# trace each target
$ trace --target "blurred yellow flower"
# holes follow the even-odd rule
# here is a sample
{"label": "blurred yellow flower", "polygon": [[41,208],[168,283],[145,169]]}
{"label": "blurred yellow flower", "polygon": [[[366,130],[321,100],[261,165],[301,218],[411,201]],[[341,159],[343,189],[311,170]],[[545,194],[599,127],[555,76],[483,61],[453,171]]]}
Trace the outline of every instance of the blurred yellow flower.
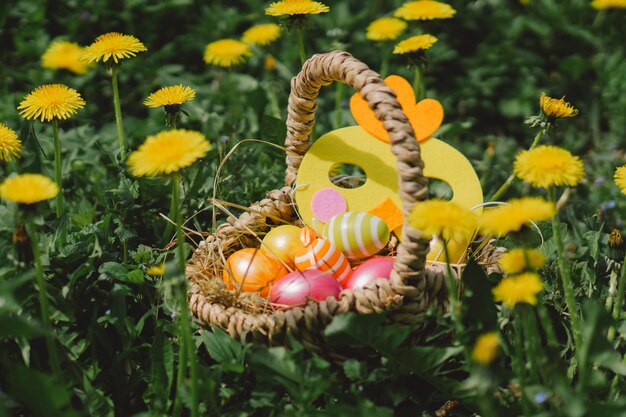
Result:
{"label": "blurred yellow flower", "polygon": [[407,28],[407,23],[399,19],[391,17],[383,17],[374,21],[368,26],[366,35],[367,39],[374,41],[385,41],[394,40]]}
{"label": "blurred yellow flower", "polygon": [[172,106],[179,106],[185,102],[192,100],[196,96],[196,92],[191,87],[180,85],[173,86],[164,87],[151,94],[144,100],[144,103],[147,107],[154,108]]}
{"label": "blurred yellow flower", "polygon": [[145,271],[147,275],[156,276],[163,276],[165,272],[165,265],[166,264],[162,263],[160,264],[151,266]]}
{"label": "blurred yellow flower", "polygon": [[477,339],[471,354],[472,359],[476,362],[482,365],[488,365],[494,360],[497,355],[500,343],[498,333],[496,332],[488,332],[480,335]]}
{"label": "blurred yellow flower", "polygon": [[614,179],[614,180],[616,184],[625,195],[626,193],[626,165],[619,167],[615,170]]}
{"label": "blurred yellow flower", "polygon": [[546,188],[556,186],[575,186],[581,181],[585,174],[583,162],[579,157],[573,155],[568,151],[559,147],[548,145],[541,145],[529,150],[522,151],[518,154],[514,163],[514,172],[517,177],[525,181],[538,188]]}
{"label": "blurred yellow flower", "polygon": [[492,290],[495,302],[501,302],[508,307],[512,309],[519,303],[524,303],[536,305],[537,301],[537,294],[543,290],[544,286],[539,276],[535,273],[524,273],[516,276],[503,278],[497,286]]}
{"label": "blurred yellow flower", "polygon": [[48,48],[42,56],[42,67],[50,69],[66,69],[76,74],[85,74],[91,65],[82,59],[83,54],[85,49],[76,43],[65,41],[54,41]]}
{"label": "blurred yellow flower", "polygon": [[22,149],[22,144],[17,135],[16,132],[6,126],[2,123],[0,123],[0,161],[11,161],[15,159],[20,157]]}
{"label": "blurred yellow flower", "polygon": [[77,113],[77,110],[84,107],[86,103],[77,91],[62,84],[50,84],[38,87],[26,96],[17,108],[20,112],[21,116],[26,119],[39,119],[43,122],[48,122],[57,119],[67,119]]}
{"label": "blurred yellow flower", "polygon": [[268,54],[265,58],[264,64],[264,68],[269,71],[271,71],[275,69],[276,65],[276,60],[273,56]]}
{"label": "blurred yellow flower", "polygon": [[33,204],[42,201],[54,198],[59,192],[59,186],[49,178],[39,174],[21,174],[5,179],[0,186],[0,197],[6,200],[21,204]]}
{"label": "blurred yellow flower", "polygon": [[127,35],[116,32],[111,32],[98,36],[92,44],[86,47],[83,55],[83,59],[88,62],[97,62],[101,60],[106,63],[111,57],[116,64],[122,59],[134,57],[137,53],[147,51],[147,49],[144,44],[132,35]]}
{"label": "blurred yellow flower", "polygon": [[146,138],[145,142],[135,151],[131,153],[128,159],[128,164],[131,171],[135,176],[153,176],[169,174],[191,165],[197,160],[205,156],[210,149],[210,145],[201,132],[179,129],[164,131]]}
{"label": "blurred yellow flower", "polygon": [[410,1],[403,4],[400,8],[395,11],[394,16],[400,18],[407,20],[427,20],[453,18],[457,11],[448,4],[436,1],[428,0],[418,0],[416,1]]}
{"label": "blurred yellow flower", "polygon": [[320,2],[309,0],[284,0],[272,3],[265,9],[265,14],[273,16],[296,15],[318,14],[329,12],[329,7]]}
{"label": "blurred yellow flower", "polygon": [[612,8],[626,8],[626,0],[594,0],[591,2],[591,6],[596,9],[600,10]]}
{"label": "blurred yellow flower", "polygon": [[405,54],[414,53],[427,50],[439,40],[436,37],[429,34],[424,34],[420,35],[413,36],[398,43],[395,47],[393,51],[394,54]]}
{"label": "blurred yellow flower", "polygon": [[242,40],[247,43],[264,46],[269,44],[273,42],[279,38],[281,33],[281,29],[278,25],[271,23],[266,24],[262,24],[256,25],[248,29],[243,33]]}
{"label": "blurred yellow flower", "polygon": [[413,227],[419,230],[427,237],[437,236],[447,240],[451,239],[468,240],[473,236],[477,226],[477,222],[476,215],[472,212],[463,208],[455,203],[449,201],[434,199],[416,203],[409,215],[409,224]]}
{"label": "blurred yellow flower", "polygon": [[572,117],[578,115],[578,110],[569,103],[564,100],[564,95],[561,99],[557,99],[546,96],[544,92],[542,92],[540,98],[540,107],[544,114],[549,117],[559,118]]}
{"label": "blurred yellow flower", "polygon": [[556,212],[554,204],[538,197],[527,197],[523,198],[510,200],[507,204],[497,206],[496,208],[485,210],[482,215],[480,222],[481,231],[485,234],[491,234],[499,236],[505,235],[511,232],[519,231],[524,226],[528,226],[533,222],[543,221],[548,220],[553,217]]}
{"label": "blurred yellow flower", "polygon": [[507,274],[516,274],[528,271],[536,271],[542,268],[545,263],[545,256],[536,250],[532,249],[516,248],[506,253],[500,258],[499,263],[503,270]]}
{"label": "blurred yellow flower", "polygon": [[223,39],[207,44],[204,55],[204,60],[207,64],[211,64],[223,67],[229,67],[243,62],[246,56],[253,55],[249,47],[246,43],[233,39]]}

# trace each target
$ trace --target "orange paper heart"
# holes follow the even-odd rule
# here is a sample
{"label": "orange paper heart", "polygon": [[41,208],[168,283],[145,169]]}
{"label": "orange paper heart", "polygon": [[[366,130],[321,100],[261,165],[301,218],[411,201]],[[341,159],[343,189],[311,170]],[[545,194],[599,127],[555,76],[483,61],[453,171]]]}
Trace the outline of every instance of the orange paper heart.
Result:
{"label": "orange paper heart", "polygon": [[[409,120],[413,128],[418,141],[422,142],[428,139],[440,126],[443,120],[443,108],[437,100],[431,99],[423,99],[419,103],[415,103],[415,96],[411,85],[407,80],[399,76],[391,75],[384,80],[387,85],[393,90],[405,114]],[[385,142],[389,143],[389,136],[382,123],[376,117],[374,111],[370,109],[366,101],[362,98],[360,94],[356,93],[351,97],[350,106],[353,117],[362,128],[375,137]]]}

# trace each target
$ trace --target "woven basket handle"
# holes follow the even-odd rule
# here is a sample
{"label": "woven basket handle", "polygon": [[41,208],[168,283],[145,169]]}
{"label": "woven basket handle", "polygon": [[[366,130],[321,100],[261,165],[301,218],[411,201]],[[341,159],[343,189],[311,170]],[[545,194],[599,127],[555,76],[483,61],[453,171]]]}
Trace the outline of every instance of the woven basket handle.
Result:
{"label": "woven basket handle", "polygon": [[[399,194],[403,204],[403,213],[406,218],[416,202],[424,200],[427,196],[427,182],[423,174],[423,162],[420,155],[420,149],[412,128],[401,108],[392,90],[385,84],[378,74],[346,52],[335,51],[330,53],[315,55],[306,61],[300,73],[292,79],[288,107],[286,146],[289,151],[287,158],[286,184],[290,186],[295,182],[298,169],[305,154],[311,145],[310,134],[314,125],[317,100],[321,87],[328,85],[335,81],[342,81],[361,94],[389,134],[392,153],[397,157],[397,166],[399,174]],[[420,287],[418,283],[424,268],[424,262],[428,247],[428,240],[424,239],[419,232],[407,226],[406,221],[403,230],[404,237],[398,249],[394,270],[398,273],[401,282],[396,279],[395,286],[409,285]]]}

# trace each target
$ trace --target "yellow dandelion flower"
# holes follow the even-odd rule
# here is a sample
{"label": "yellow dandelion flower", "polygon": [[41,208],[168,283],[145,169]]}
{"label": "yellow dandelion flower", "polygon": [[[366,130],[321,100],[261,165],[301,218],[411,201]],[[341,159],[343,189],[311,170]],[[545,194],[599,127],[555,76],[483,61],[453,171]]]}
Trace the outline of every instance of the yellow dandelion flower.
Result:
{"label": "yellow dandelion flower", "polygon": [[264,46],[269,44],[273,42],[279,38],[281,33],[281,29],[278,25],[271,23],[266,24],[262,24],[256,25],[248,29],[243,33],[242,37],[242,41],[251,44],[260,45]]}
{"label": "yellow dandelion flower", "polygon": [[82,57],[85,49],[76,43],[65,41],[56,41],[51,44],[41,58],[43,67],[50,69],[66,69],[76,74],[85,74],[91,65],[83,60]]}
{"label": "yellow dandelion flower", "polygon": [[403,4],[394,14],[395,17],[401,18],[407,20],[427,20],[453,18],[457,11],[448,4],[436,1],[428,0],[419,0],[417,1],[410,1]]}
{"label": "yellow dandelion flower", "polygon": [[152,136],[148,136],[145,141],[136,151],[132,152],[128,159],[128,164],[131,171],[135,176],[155,176],[173,173],[191,165],[197,160],[205,156],[210,149],[210,146],[204,135],[199,132],[180,129],[164,131]]}
{"label": "yellow dandelion flower", "polygon": [[614,175],[614,180],[616,184],[625,195],[626,193],[626,165],[617,168]]}
{"label": "yellow dandelion flower", "polygon": [[559,147],[547,145],[541,145],[529,150],[522,151],[518,154],[514,163],[514,172],[517,177],[529,183],[535,187],[542,188],[546,188],[554,186],[575,186],[581,181],[585,174],[582,160],[578,157],[573,155],[568,151]]}
{"label": "yellow dandelion flower", "polygon": [[284,0],[272,3],[265,9],[265,14],[273,16],[298,15],[319,14],[329,12],[329,7],[320,2],[308,0]]}
{"label": "yellow dandelion flower", "polygon": [[500,258],[499,263],[505,273],[510,274],[516,274],[530,270],[536,271],[542,268],[545,263],[545,256],[536,250],[530,249],[517,248],[510,251],[505,254]]}
{"label": "yellow dandelion flower", "polygon": [[98,36],[92,44],[86,47],[83,55],[83,59],[88,62],[97,62],[101,60],[106,63],[111,57],[117,65],[120,60],[136,56],[137,53],[147,51],[147,49],[141,41],[132,35],[127,35],[116,32],[111,32]]}
{"label": "yellow dandelion flower", "polygon": [[508,204],[498,206],[483,212],[480,222],[481,231],[485,234],[491,234],[501,236],[518,231],[525,226],[529,226],[532,222],[547,221],[555,215],[556,211],[554,204],[538,197],[525,197],[525,198],[509,200]]}
{"label": "yellow dandelion flower", "polygon": [[540,98],[540,107],[544,114],[549,117],[558,118],[574,117],[578,114],[578,110],[569,103],[564,100],[564,96],[560,99],[553,98],[546,96],[544,92],[542,92]]}
{"label": "yellow dandelion flower", "polygon": [[472,359],[476,362],[482,365],[488,365],[494,360],[498,352],[500,343],[498,333],[496,332],[488,332],[480,335],[477,339],[471,354]]}
{"label": "yellow dandelion flower", "polygon": [[501,302],[508,307],[512,309],[519,303],[524,303],[536,305],[537,301],[537,294],[543,290],[544,286],[539,276],[535,273],[528,272],[514,276],[503,278],[497,286],[492,290],[495,302]]}
{"label": "yellow dandelion flower", "polygon": [[403,20],[391,17],[383,17],[374,21],[367,27],[366,38],[373,41],[385,41],[394,40],[406,29],[407,25]]}
{"label": "yellow dandelion flower", "polygon": [[394,54],[405,54],[414,53],[427,50],[439,40],[436,37],[428,34],[419,35],[413,36],[398,43],[395,47],[393,51]]}
{"label": "yellow dandelion flower", "polygon": [[477,222],[475,214],[450,201],[432,199],[432,200],[416,203],[409,216],[409,224],[413,227],[421,231],[425,236],[440,236],[447,240],[451,239],[460,240],[466,240],[470,239],[476,230]]}
{"label": "yellow dandelion flower", "polygon": [[165,265],[166,264],[162,263],[160,264],[151,266],[145,271],[147,275],[156,276],[163,276],[165,272]]}
{"label": "yellow dandelion flower", "polygon": [[26,119],[39,119],[43,122],[48,122],[57,119],[67,119],[77,113],[77,110],[84,107],[86,103],[77,91],[62,84],[50,84],[38,87],[26,96],[17,108],[20,112],[21,116]]}
{"label": "yellow dandelion flower", "polygon": [[188,101],[192,100],[196,96],[196,92],[191,87],[180,85],[176,85],[174,86],[170,86],[164,87],[149,95],[144,101],[144,105],[151,108],[174,106],[179,106]]}
{"label": "yellow dandelion flower", "polygon": [[264,62],[264,68],[268,71],[272,71],[275,69],[276,65],[276,60],[273,56],[268,54],[265,59]]}
{"label": "yellow dandelion flower", "polygon": [[11,161],[16,159],[20,157],[22,149],[22,144],[17,135],[16,132],[9,128],[4,124],[0,123],[0,161]]}
{"label": "yellow dandelion flower", "polygon": [[54,198],[59,192],[59,186],[49,178],[39,174],[21,174],[5,179],[0,186],[0,197],[6,200],[21,204],[33,204],[42,201]]}
{"label": "yellow dandelion flower", "polygon": [[204,60],[207,64],[211,64],[223,67],[230,67],[243,62],[246,56],[253,55],[249,47],[246,43],[233,39],[223,39],[207,44],[204,55]]}
{"label": "yellow dandelion flower", "polygon": [[600,10],[612,8],[626,8],[626,0],[593,0],[591,3],[591,7]]}

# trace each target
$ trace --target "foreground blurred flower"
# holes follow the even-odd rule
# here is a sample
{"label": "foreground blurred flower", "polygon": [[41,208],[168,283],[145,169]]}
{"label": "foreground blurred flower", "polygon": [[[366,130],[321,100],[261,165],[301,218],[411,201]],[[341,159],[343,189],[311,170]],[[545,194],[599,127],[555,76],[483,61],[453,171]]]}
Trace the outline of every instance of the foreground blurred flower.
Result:
{"label": "foreground blurred flower", "polygon": [[396,18],[390,17],[383,17],[374,21],[368,26],[366,35],[367,39],[374,41],[385,41],[394,40],[405,30],[407,26],[406,22]]}
{"label": "foreground blurred flower", "polygon": [[436,37],[428,34],[419,35],[413,36],[398,43],[395,47],[393,53],[396,54],[403,54],[418,53],[426,50],[433,46],[438,40]]}
{"label": "foreground blurred flower", "polygon": [[2,123],[0,123],[0,161],[11,161],[15,159],[20,157],[22,149],[22,144],[17,135],[16,132],[6,126]]}
{"label": "foreground blurred flower", "polygon": [[56,183],[47,177],[40,174],[22,174],[5,179],[0,186],[0,198],[20,204],[24,204],[28,205],[54,198],[59,192],[59,188]]}
{"label": "foreground blurred flower", "polygon": [[265,14],[273,16],[298,15],[318,14],[329,12],[329,7],[324,4],[323,3],[309,0],[283,0],[272,3],[265,9]]}
{"label": "foreground blurred flower", "polygon": [[580,158],[572,155],[569,151],[555,146],[543,145],[530,150],[522,151],[517,156],[514,165],[514,174],[521,179],[538,188],[547,188],[555,186],[574,186],[578,184],[584,176],[584,165]]}
{"label": "foreground blurred flower", "polygon": [[546,96],[544,92],[542,92],[540,98],[540,107],[542,111],[547,117],[558,118],[563,118],[576,116],[578,114],[578,110],[573,107],[570,103],[564,101],[564,97],[557,99]]}
{"label": "foreground blurred flower", "polygon": [[499,337],[497,332],[488,332],[480,335],[477,339],[471,354],[472,359],[476,362],[482,365],[488,365],[494,360],[497,355],[499,347]]}
{"label": "foreground blurred flower", "polygon": [[106,63],[111,57],[117,65],[120,60],[136,56],[137,53],[147,51],[145,45],[138,39],[131,35],[127,35],[116,32],[110,32],[105,34],[98,36],[92,44],[86,47],[83,55],[83,59],[88,62],[97,62],[101,60]]}
{"label": "foreground blurred flower", "polygon": [[204,55],[204,60],[207,64],[211,64],[223,67],[230,67],[243,62],[246,56],[253,55],[246,43],[233,39],[223,39],[207,44]]}
{"label": "foreground blurred flower", "polygon": [[163,276],[165,272],[165,265],[166,264],[162,263],[160,264],[151,266],[145,271],[147,275],[156,276]]}
{"label": "foreground blurred flower", "polygon": [[454,239],[462,240],[471,238],[476,229],[477,223],[475,214],[450,201],[431,199],[431,200],[416,203],[409,216],[409,224],[413,227],[419,230],[428,237],[436,236],[441,237],[445,240]]}
{"label": "foreground blurred flower", "polygon": [[508,204],[500,205],[495,208],[484,211],[481,220],[481,231],[485,234],[492,234],[498,236],[502,236],[512,232],[519,231],[523,226],[528,226],[533,222],[549,220],[556,213],[555,205],[541,198],[535,197],[528,197],[524,198],[510,200]]}
{"label": "foreground blurred flower", "polygon": [[76,43],[65,41],[54,41],[42,56],[42,67],[50,69],[66,69],[76,74],[85,74],[91,65],[82,59],[85,49]]}
{"label": "foreground blurred flower", "polygon": [[614,179],[614,180],[616,184],[620,189],[622,193],[626,194],[626,165],[619,167],[615,170]]}
{"label": "foreground blurred flower", "polygon": [[516,276],[503,278],[497,286],[492,290],[495,302],[501,302],[512,310],[518,303],[525,303],[533,305],[537,305],[537,294],[543,290],[544,286],[539,276],[535,273],[524,273]]}
{"label": "foreground blurred flower", "polygon": [[137,176],[153,176],[171,174],[191,165],[197,160],[205,156],[210,149],[210,145],[204,136],[199,132],[180,129],[176,130],[164,131],[152,136],[148,136],[143,144],[135,151],[131,153],[128,159],[128,164],[132,173]]}
{"label": "foreground blurred flower", "polygon": [[281,29],[278,25],[271,23],[266,24],[262,24],[256,25],[248,29],[243,33],[242,37],[242,41],[252,44],[264,46],[269,44],[273,42],[279,38],[281,33]]}
{"label": "foreground blurred flower", "polygon": [[43,122],[49,122],[58,119],[67,119],[77,113],[77,110],[84,107],[86,103],[77,91],[62,84],[50,84],[38,87],[26,96],[17,108],[20,112],[21,116],[26,119],[39,119]]}
{"label": "foreground blurred flower", "polygon": [[545,263],[545,256],[536,250],[532,249],[516,248],[504,254],[499,261],[499,263],[503,270],[507,274],[516,274],[530,270],[535,271],[541,269]]}
{"label": "foreground blurred flower", "polygon": [[591,4],[592,7],[599,10],[607,9],[612,8],[626,8],[626,0],[593,0]]}
{"label": "foreground blurred flower", "polygon": [[441,2],[429,0],[419,0],[417,1],[412,1],[404,3],[394,14],[395,17],[401,18],[407,20],[423,20],[444,19],[453,17],[456,13],[456,10],[449,5]]}

